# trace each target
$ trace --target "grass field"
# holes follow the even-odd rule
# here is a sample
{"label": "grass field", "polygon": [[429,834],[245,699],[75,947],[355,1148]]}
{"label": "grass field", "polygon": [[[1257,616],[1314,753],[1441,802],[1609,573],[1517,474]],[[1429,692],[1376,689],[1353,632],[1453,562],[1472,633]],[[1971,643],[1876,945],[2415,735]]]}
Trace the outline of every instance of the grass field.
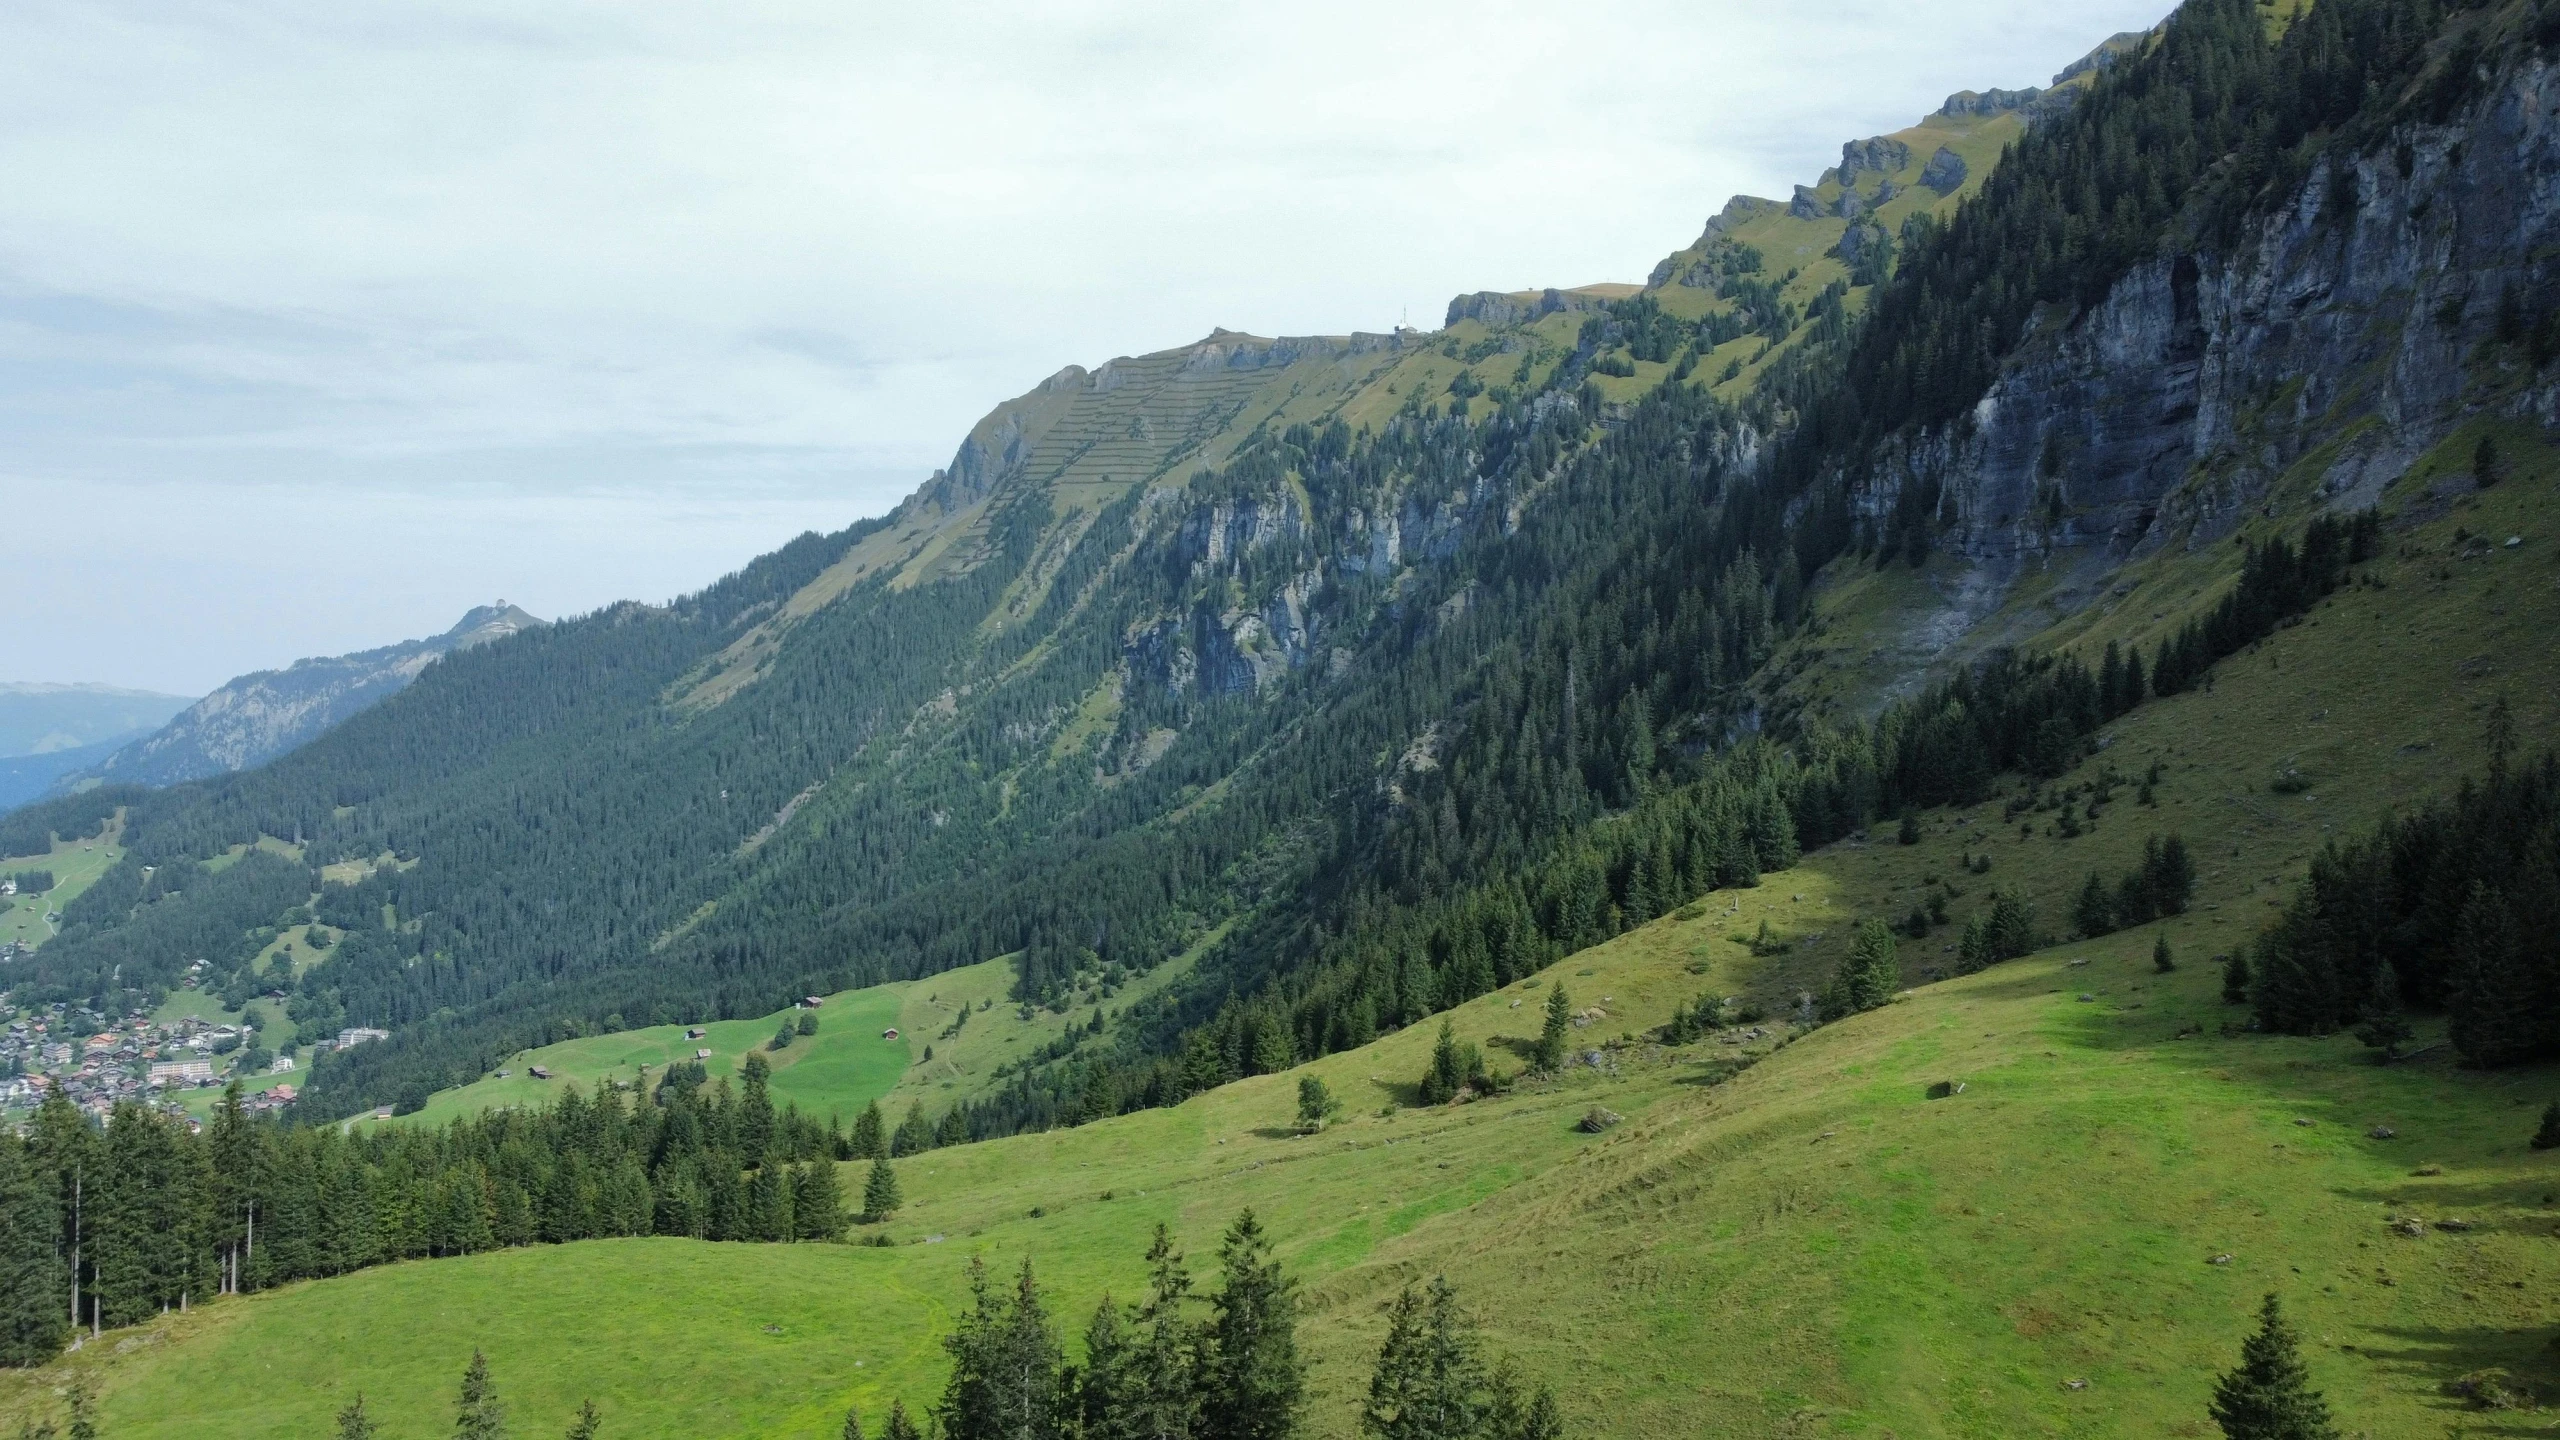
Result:
{"label": "grass field", "polygon": [[[1700,1083],[1728,1046],[1627,1052],[1615,1077],[1592,1072],[1473,1105],[1375,1113],[1423,1067],[1427,1026],[1316,1064],[1354,1115],[1316,1138],[1288,1133],[1295,1076],[1269,1076],[1102,1125],[928,1154],[901,1166],[911,1206],[887,1227],[895,1248],[603,1242],[397,1266],[210,1307],[88,1347],[41,1377],[0,1380],[0,1421],[14,1419],[77,1371],[101,1382],[110,1434],[312,1435],[359,1385],[397,1435],[438,1433],[451,1383],[474,1345],[489,1351],[523,1430],[554,1428],[590,1393],[630,1436],[831,1434],[843,1406],[929,1397],[966,1256],[1035,1256],[1071,1328],[1103,1290],[1131,1291],[1148,1227],[1170,1222],[1199,1258],[1237,1206],[1260,1208],[1307,1293],[1318,1434],[1346,1435],[1385,1297],[1407,1279],[1446,1271],[1532,1373],[1563,1385],[1577,1426],[1621,1433],[2188,1434],[2262,1290],[2284,1290],[2315,1340],[2314,1371],[2356,1430],[2406,1435],[2458,1417],[2440,1384],[2486,1364],[2545,1381],[2560,1162],[2522,1146],[2551,1071],[2476,1076],[2423,1062],[2383,1070],[2360,1061],[2353,1042],[2172,1037],[2225,1019],[2210,966],[2152,976],[2147,931],[2054,950],[1816,1032],[1721,1086]],[[1721,896],[1558,966],[1574,993],[1637,1030],[1726,973],[1689,973],[1732,924],[1770,915],[1836,927],[1893,878],[1873,852],[1834,852],[1757,890]],[[1460,1032],[1497,1046],[1534,1028],[1536,988],[1524,985],[1460,1008]],[[2398,1213],[2467,1219],[2474,1229],[2404,1240],[2383,1225]],[[2226,941],[2243,920],[2227,905],[2181,930],[2197,950]],[[1597,1101],[1627,1118],[1602,1136],[1572,1126]],[[1933,1102],[1925,1087],[1952,1078],[1966,1093]]]}
{"label": "grass field", "polygon": [[[703,1039],[688,1039],[685,1025],[659,1026],[567,1041],[519,1053],[509,1061],[507,1077],[490,1076],[467,1086],[437,1093],[421,1111],[393,1123],[437,1123],[490,1108],[546,1104],[567,1083],[591,1091],[604,1082],[654,1081],[668,1065],[693,1059],[698,1048],[713,1052],[702,1064],[713,1077],[736,1077],[748,1053],[762,1051],[773,1068],[770,1086],[777,1107],[792,1102],[819,1118],[837,1112],[848,1122],[863,1105],[886,1094],[909,1065],[916,1044],[908,1033],[889,1041],[881,1032],[900,1023],[907,985],[893,985],[823,997],[817,1035],[799,1037],[779,1053],[766,1050],[778,1029],[801,1013],[789,1008],[758,1018],[705,1022]],[[529,1072],[537,1064],[551,1071],[551,1080],[534,1079]]]}

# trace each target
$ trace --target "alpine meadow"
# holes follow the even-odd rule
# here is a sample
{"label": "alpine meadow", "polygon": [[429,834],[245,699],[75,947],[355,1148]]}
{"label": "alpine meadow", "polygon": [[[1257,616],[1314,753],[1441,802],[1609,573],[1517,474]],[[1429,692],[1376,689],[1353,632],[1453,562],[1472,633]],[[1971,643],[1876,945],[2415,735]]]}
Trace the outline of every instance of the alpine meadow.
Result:
{"label": "alpine meadow", "polygon": [[1965,91],[1778,200],[1736,197],[1638,283],[1458,295],[1438,329],[1276,339],[1234,332],[1056,374],[980,419],[947,465],[884,517],[794,539],[693,595],[470,632],[251,769],[88,774],[0,818],[0,1424],[25,1437],[828,1436],[851,1440],[1556,1440],[1566,1436],[2511,1436],[2560,1434],[2560,300],[2560,0],[2186,0],[2154,29],[2109,37],[2042,89]]}

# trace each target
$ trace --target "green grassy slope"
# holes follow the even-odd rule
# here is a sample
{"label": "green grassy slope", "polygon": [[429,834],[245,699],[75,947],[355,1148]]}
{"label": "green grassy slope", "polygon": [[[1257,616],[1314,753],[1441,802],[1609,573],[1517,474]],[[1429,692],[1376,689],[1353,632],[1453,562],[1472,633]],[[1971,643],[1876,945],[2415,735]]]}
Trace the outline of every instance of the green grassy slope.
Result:
{"label": "green grassy slope", "polygon": [[[2556,1391],[2547,1296],[2560,1277],[2560,1158],[2523,1144],[2560,1071],[2462,1072],[2438,1052],[2382,1069],[2353,1042],[2237,1034],[2208,957],[2240,946],[2284,899],[2310,848],[2479,765],[2469,702],[2504,688],[2526,735],[2554,734],[2560,660],[2521,641],[2560,620],[2551,554],[2534,542],[2462,563],[2441,556],[2455,528],[2499,530],[2552,497],[2514,481],[2399,536],[2380,590],[2355,589],[2220,672],[2214,690],[2154,703],[2119,722],[2084,771],[2165,762],[2157,812],[2122,801],[2077,840],[2001,829],[1992,809],[1924,815],[1920,844],[1844,842],[1749,890],[1721,892],[1549,972],[1608,1013],[1580,1041],[1644,1031],[1700,991],[1784,1000],[1828,971],[1857,919],[1904,912],[1933,878],[1955,881],[1957,923],[1997,885],[2025,888],[2049,929],[2084,872],[2119,873],[2154,829],[2184,832],[2204,870],[2198,908],[2166,927],[2183,967],[2152,973],[2153,927],[2052,949],[1815,1032],[1722,1084],[1711,1080],[1755,1044],[1620,1048],[1614,1076],[1587,1069],[1472,1106],[1393,1110],[1426,1061],[1430,1026],[1315,1063],[1351,1115],[1317,1138],[1289,1134],[1296,1074],[1246,1080],[1173,1109],[913,1158],[889,1249],[613,1241],[398,1266],[215,1306],[91,1346],[44,1373],[0,1380],[0,1426],[43,1408],[75,1372],[100,1381],[113,1434],[311,1435],[359,1384],[402,1433],[430,1434],[469,1348],[487,1347],[526,1430],[557,1425],[591,1392],[626,1436],[831,1434],[844,1405],[927,1398],[966,1256],[1036,1256],[1071,1327],[1104,1289],[1133,1290],[1147,1228],[1163,1219],[1199,1257],[1238,1205],[1260,1208],[1307,1291],[1317,1434],[1348,1435],[1386,1296],[1407,1279],[1448,1272],[1532,1374],[1562,1388],[1577,1433],[2204,1435],[2203,1396],[2266,1289],[2284,1292],[2313,1343],[2311,1365],[2353,1434],[2433,1434],[2467,1418],[2445,1382],[2489,1365]],[[1535,983],[1461,1006],[1453,1021],[1503,1062],[1536,1026]],[[1802,944],[1764,962],[1733,941],[1763,920]],[[2275,797],[2263,782],[2288,757],[2321,779],[2309,795]],[[1907,975],[1937,963],[1953,927],[1903,948]],[[1595,1102],[1627,1118],[1597,1137],[1572,1125]],[[1994,856],[1988,877],[1957,870],[1968,849]],[[2418,1239],[2385,1226],[2406,1215],[2430,1222]],[[2456,667],[2479,652],[2500,657],[2486,676]]]}
{"label": "green grassy slope", "polygon": [[[702,1064],[713,1079],[736,1077],[749,1052],[762,1052],[773,1069],[770,1086],[776,1107],[795,1102],[814,1118],[838,1113],[848,1122],[864,1105],[889,1093],[923,1044],[903,1022],[911,984],[900,983],[824,996],[816,1035],[798,1037],[780,1052],[767,1049],[779,1028],[799,1018],[790,1007],[756,1018],[706,1022],[702,1039],[689,1039],[685,1025],[657,1026],[565,1041],[519,1053],[510,1060],[503,1078],[493,1074],[471,1084],[435,1093],[422,1110],[393,1122],[435,1124],[488,1109],[544,1104],[569,1083],[591,1092],[601,1084],[656,1080],[670,1064],[692,1060],[700,1048],[713,1052]],[[537,1064],[552,1072],[549,1080],[535,1079],[529,1072]],[[882,1031],[902,1026],[899,1039],[885,1039]]]}
{"label": "green grassy slope", "polygon": [[0,905],[0,942],[16,941],[38,949],[54,934],[44,917],[68,904],[122,859],[121,814],[98,835],[86,840],[57,840],[47,854],[0,857],[0,872],[34,869],[50,870],[56,879],[53,889],[40,895],[22,895]]}
{"label": "green grassy slope", "polygon": [[[703,1039],[687,1039],[685,1025],[649,1027],[575,1039],[517,1053],[498,1074],[433,1094],[424,1109],[388,1122],[437,1124],[484,1110],[544,1104],[573,1082],[590,1093],[601,1083],[651,1079],[703,1048],[714,1052],[702,1063],[713,1078],[736,1077],[748,1052],[762,1052],[773,1071],[769,1086],[776,1105],[795,1104],[812,1117],[839,1116],[847,1125],[866,1104],[881,1101],[894,1123],[911,1103],[922,1102],[931,1116],[1001,1085],[1011,1064],[1093,1021],[1097,1009],[1118,1010],[1178,979],[1224,930],[1212,931],[1189,953],[1104,995],[1096,988],[1067,998],[1061,1009],[1021,1008],[1009,998],[1016,974],[1009,956],[914,981],[898,982],[823,997],[818,1031],[776,1052],[768,1047],[778,1028],[798,1017],[790,1008],[752,1019],[707,1022]],[[972,1017],[954,1033],[951,1024],[964,1006]],[[547,1082],[528,1074],[534,1064],[552,1072]],[[901,1032],[893,1042],[881,1033],[892,1026]]]}

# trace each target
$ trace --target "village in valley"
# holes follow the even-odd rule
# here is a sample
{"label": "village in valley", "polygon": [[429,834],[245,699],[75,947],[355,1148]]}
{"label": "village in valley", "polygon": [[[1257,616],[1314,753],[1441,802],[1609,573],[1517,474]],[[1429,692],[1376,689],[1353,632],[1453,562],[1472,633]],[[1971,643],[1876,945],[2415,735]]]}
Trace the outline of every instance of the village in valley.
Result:
{"label": "village in valley", "polygon": [[8,1013],[0,1033],[0,1117],[20,1117],[58,1089],[85,1113],[103,1119],[118,1102],[137,1101],[197,1124],[205,1107],[182,1103],[190,1091],[219,1090],[237,1079],[249,1087],[242,1106],[253,1114],[284,1109],[298,1097],[292,1076],[316,1053],[387,1038],[386,1030],[352,1026],[308,1046],[266,1050],[250,1013],[233,1022],[190,1015],[159,1018],[140,1010],[115,1018],[85,1007],[59,1003]]}

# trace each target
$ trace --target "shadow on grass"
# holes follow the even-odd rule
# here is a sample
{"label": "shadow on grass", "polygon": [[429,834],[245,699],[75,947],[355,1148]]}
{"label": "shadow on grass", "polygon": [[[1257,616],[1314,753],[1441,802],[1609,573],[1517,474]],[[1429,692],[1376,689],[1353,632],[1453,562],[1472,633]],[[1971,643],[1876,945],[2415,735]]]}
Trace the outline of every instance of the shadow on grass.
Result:
{"label": "shadow on grass", "polygon": [[2367,1331],[2383,1341],[2356,1345],[2353,1353],[2419,1382],[2428,1394],[2427,1406],[2458,1425],[2453,1433],[2473,1436],[2550,1435],[2548,1412],[2525,1409],[2507,1410],[2484,1408],[2454,1389],[2455,1382],[2482,1370],[2506,1370],[2513,1384],[2531,1393],[2535,1401],[2545,1404],[2560,1394],[2560,1380],[2544,1330],[2504,1330],[2485,1327],[2445,1328],[2377,1326]]}

